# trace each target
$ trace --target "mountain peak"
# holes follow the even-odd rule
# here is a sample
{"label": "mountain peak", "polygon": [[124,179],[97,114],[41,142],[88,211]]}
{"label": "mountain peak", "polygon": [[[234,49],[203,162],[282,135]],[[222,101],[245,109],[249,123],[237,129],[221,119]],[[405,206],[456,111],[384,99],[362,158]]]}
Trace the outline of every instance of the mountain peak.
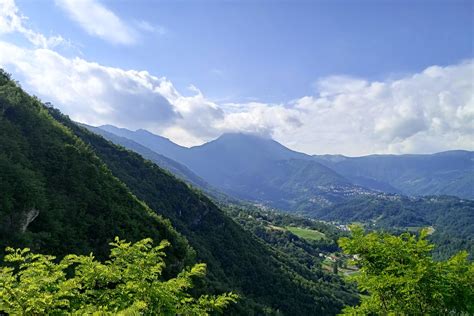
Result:
{"label": "mountain peak", "polygon": [[163,141],[171,142],[174,144],[176,144],[169,139],[169,138],[159,135],[153,133],[145,129],[137,129],[135,132],[136,134],[151,137],[158,139],[165,140]]}
{"label": "mountain peak", "polygon": [[233,142],[237,141],[240,142],[271,141],[275,141],[270,137],[255,133],[233,132],[231,133],[225,133],[220,136],[216,139],[213,141],[222,142]]}

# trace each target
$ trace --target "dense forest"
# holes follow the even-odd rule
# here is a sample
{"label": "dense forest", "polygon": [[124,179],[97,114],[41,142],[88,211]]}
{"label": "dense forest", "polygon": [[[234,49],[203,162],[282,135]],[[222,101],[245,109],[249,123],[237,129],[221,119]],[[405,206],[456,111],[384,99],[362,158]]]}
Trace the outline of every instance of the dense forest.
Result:
{"label": "dense forest", "polygon": [[358,301],[353,289],[330,278],[326,278],[320,273],[315,273],[301,265],[288,255],[271,247],[247,233],[203,194],[191,188],[154,164],[131,151],[121,148],[72,122],[58,111],[50,108],[52,115],[68,127],[95,150],[97,154],[111,169],[113,173],[127,185],[137,197],[171,220],[174,227],[187,238],[197,252],[198,258],[206,262],[209,268],[208,279],[210,289],[224,291],[240,291],[244,294],[239,309],[246,304],[256,305],[250,308],[263,308],[258,306],[263,304],[285,313],[310,313],[320,311],[332,313],[345,304],[351,304]]}
{"label": "dense forest", "polygon": [[342,223],[363,222],[369,229],[382,229],[390,232],[417,231],[424,227],[432,227],[430,238],[438,246],[433,250],[436,257],[440,259],[446,259],[461,250],[466,250],[472,255],[474,251],[474,201],[447,196],[408,197],[404,196],[380,194],[375,196],[354,198],[346,202],[308,213],[309,216],[329,221],[336,221]]}
{"label": "dense forest", "polygon": [[197,294],[235,291],[240,297],[239,304],[231,306],[233,313],[336,314],[344,305],[357,303],[358,299],[353,289],[322,273],[316,273],[281,251],[262,241],[238,225],[205,196],[151,162],[132,152],[119,147],[79,126],[53,108],[44,105],[37,99],[28,95],[6,74],[2,72],[0,85],[2,162],[5,168],[1,169],[1,183],[11,189],[1,196],[2,210],[0,219],[3,223],[0,237],[2,246],[29,247],[34,251],[61,257],[69,253],[86,254],[93,252],[100,259],[105,259],[108,252],[108,243],[116,236],[132,241],[150,237],[154,240],[168,240],[172,246],[167,249],[165,277],[171,277],[194,262],[207,262],[208,275],[193,291]]}
{"label": "dense forest", "polygon": [[[397,195],[379,194],[351,199],[323,209],[319,208],[305,214],[314,218],[279,213],[262,206],[222,199],[216,202],[183,180],[191,177],[202,185],[206,184],[185,167],[150,152],[145,158],[98,135],[71,120],[51,105],[29,95],[2,70],[0,76],[0,257],[0,313],[17,314],[67,313],[138,314],[207,314],[220,313],[240,315],[334,315],[340,313],[409,313],[413,310],[412,302],[419,302],[426,312],[472,312],[472,266],[465,251],[445,261],[460,249],[473,250],[473,202],[452,197],[409,198]],[[405,288],[399,282],[417,274],[431,297],[420,296],[421,287]],[[381,299],[378,285],[391,284],[392,300]],[[345,224],[356,221],[365,223],[368,234],[356,227],[350,232]],[[160,162],[181,172],[181,179],[158,166]],[[345,279],[353,274],[359,288]],[[438,282],[435,287],[429,287],[429,277]],[[463,300],[453,303],[453,292]],[[427,240],[436,241],[438,248],[429,244]],[[394,266],[403,269],[393,275]],[[373,230],[381,230],[395,234],[380,233]],[[404,233],[407,229],[418,234]],[[336,226],[331,221],[345,225]],[[430,231],[421,228],[430,226]]]}
{"label": "dense forest", "polygon": [[194,252],[186,240],[173,228],[168,220],[159,215],[135,197],[123,183],[118,180],[88,146],[50,116],[46,108],[35,98],[31,97],[24,92],[6,74],[0,73],[0,183],[1,187],[0,240],[2,251],[5,246],[20,247],[27,246],[33,250],[60,256],[70,253],[87,254],[92,251],[100,258],[105,258],[108,253],[108,243],[115,235],[133,241],[145,238],[151,238],[155,240],[167,239],[173,245],[167,252],[168,267],[179,269],[193,260]]}

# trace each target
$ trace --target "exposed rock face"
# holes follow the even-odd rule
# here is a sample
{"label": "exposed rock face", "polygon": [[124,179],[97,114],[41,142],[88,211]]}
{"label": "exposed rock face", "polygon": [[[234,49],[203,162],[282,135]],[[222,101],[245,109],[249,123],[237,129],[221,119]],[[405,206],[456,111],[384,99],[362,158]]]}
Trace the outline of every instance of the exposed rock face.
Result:
{"label": "exposed rock face", "polygon": [[19,212],[5,216],[4,220],[2,221],[2,225],[6,231],[24,233],[30,224],[36,219],[40,212],[37,208],[31,208],[31,209],[24,211]]}
{"label": "exposed rock face", "polygon": [[24,233],[26,230],[29,224],[33,222],[36,219],[40,212],[37,209],[33,208],[28,211],[24,212],[22,212],[22,218],[23,220],[24,221],[20,222],[20,227],[19,229],[21,233]]}

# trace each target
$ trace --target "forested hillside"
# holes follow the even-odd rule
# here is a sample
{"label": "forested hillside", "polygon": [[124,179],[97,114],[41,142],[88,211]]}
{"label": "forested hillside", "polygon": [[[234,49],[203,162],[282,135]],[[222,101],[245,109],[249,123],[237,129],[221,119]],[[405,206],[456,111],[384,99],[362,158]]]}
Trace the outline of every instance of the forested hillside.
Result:
{"label": "forested hillside", "polygon": [[474,198],[474,152],[459,150],[423,155],[372,155],[360,157],[348,157],[340,155],[319,155],[311,156],[291,150],[271,139],[249,134],[225,134],[214,140],[199,146],[188,148],[177,145],[167,139],[144,130],[132,131],[107,125],[99,128],[110,133],[125,137],[150,149],[183,164],[216,188],[238,197],[265,203],[273,207],[286,209],[323,207],[349,196],[376,191],[416,196],[429,195],[452,195],[464,198]]}
{"label": "forested hillside", "polygon": [[306,213],[312,217],[330,221],[335,221],[346,224],[356,222],[365,223],[370,229],[380,229],[392,231],[418,231],[424,227],[432,227],[432,233],[430,237],[436,244],[434,251],[437,258],[447,258],[461,250],[466,250],[472,255],[474,251],[474,201],[446,196],[435,196],[416,198],[394,195],[381,195],[377,196],[356,198],[327,208]]}
{"label": "forested hillside", "polygon": [[168,252],[167,260],[169,268],[176,270],[181,268],[192,260],[193,252],[184,238],[176,232],[169,222],[135,197],[123,183],[118,180],[88,146],[62,125],[53,119],[38,99],[31,97],[24,92],[5,73],[0,72],[0,184],[1,188],[0,203],[0,247],[2,252],[6,246],[22,247],[27,246],[35,251],[62,256],[69,253],[87,254],[92,251],[100,258],[104,258],[109,252],[108,242],[116,236],[134,241],[147,237],[157,240],[168,239],[173,245]]}
{"label": "forested hillside", "polygon": [[286,314],[311,314],[321,312],[332,315],[345,304],[355,303],[357,299],[352,289],[335,279],[325,276],[321,271],[315,273],[282,252],[269,247],[234,222],[227,216],[212,202],[200,192],[191,190],[185,183],[178,180],[155,165],[133,152],[117,147],[110,142],[77,125],[54,109],[49,109],[55,118],[73,130],[75,134],[85,141],[111,169],[113,173],[127,185],[137,197],[171,220],[174,227],[187,238],[197,253],[198,258],[208,264],[209,288],[213,290],[226,291],[233,290],[244,295],[236,311],[245,314],[252,310],[259,310],[261,314],[267,305],[274,311],[278,310]]}
{"label": "forested hillside", "polygon": [[2,131],[0,140],[2,165],[0,177],[4,192],[1,197],[1,229],[0,241],[2,246],[27,246],[36,251],[61,256],[70,253],[87,254],[92,251],[103,259],[108,252],[108,243],[116,236],[133,241],[147,237],[157,240],[168,239],[172,244],[166,255],[167,269],[165,276],[181,270],[186,265],[193,263],[195,258],[208,264],[209,274],[196,291],[218,293],[232,290],[242,295],[232,313],[245,314],[277,313],[309,315],[317,313],[336,314],[344,305],[357,303],[357,297],[352,290],[339,281],[315,273],[280,251],[270,247],[236,224],[202,193],[193,190],[186,184],[135,153],[119,147],[79,126],[53,108],[42,105],[39,100],[26,94],[6,74],[2,73],[0,85],[1,118],[0,127]]}
{"label": "forested hillside", "polygon": [[333,155],[315,156],[315,159],[349,179],[357,184],[382,191],[410,195],[452,195],[464,198],[474,199],[474,152],[459,150],[455,150],[428,155],[373,155],[361,157],[349,157]]}

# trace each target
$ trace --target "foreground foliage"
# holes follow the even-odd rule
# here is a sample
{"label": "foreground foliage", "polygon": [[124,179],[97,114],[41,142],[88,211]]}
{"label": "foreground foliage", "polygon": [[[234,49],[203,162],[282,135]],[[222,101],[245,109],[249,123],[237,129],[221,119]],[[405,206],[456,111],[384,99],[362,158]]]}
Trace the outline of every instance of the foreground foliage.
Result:
{"label": "foreground foliage", "polygon": [[434,245],[429,243],[426,239],[428,231],[424,231],[418,236],[407,233],[396,236],[385,233],[374,232],[366,234],[360,226],[352,226],[352,238],[340,238],[339,244],[347,254],[355,255],[357,263],[360,267],[360,273],[352,277],[357,283],[361,291],[369,294],[363,297],[360,306],[344,308],[344,313],[350,315],[372,314],[423,315],[474,314],[474,264],[467,260],[468,252],[461,252],[446,261],[434,261],[431,254]]}
{"label": "foreground foliage", "polygon": [[196,299],[187,293],[192,286],[192,279],[205,277],[206,264],[197,264],[189,270],[183,271],[176,277],[163,282],[161,277],[165,263],[163,259],[165,255],[163,250],[170,245],[167,241],[163,241],[157,246],[153,247],[151,239],[145,239],[132,244],[116,238],[108,261],[102,262],[95,260],[94,256],[68,255],[56,264],[54,256],[31,253],[29,249],[8,249],[4,260],[9,265],[0,269],[0,313],[5,312],[12,315],[67,314],[90,314],[105,315],[112,314],[131,315],[136,314],[159,315],[206,315],[212,312],[221,312],[229,304],[236,301],[237,295],[230,293],[217,296],[203,295]]}
{"label": "foreground foliage", "polygon": [[465,250],[470,253],[472,260],[474,253],[474,201],[461,199],[451,196],[435,196],[409,197],[396,195],[378,194],[373,196],[359,197],[322,209],[309,212],[308,216],[328,221],[336,221],[342,223],[352,223],[356,222],[365,223],[372,229],[383,230],[396,234],[408,230],[417,230],[422,227],[434,226],[434,233],[427,238],[437,246],[433,252],[435,259],[446,260],[460,251]]}

